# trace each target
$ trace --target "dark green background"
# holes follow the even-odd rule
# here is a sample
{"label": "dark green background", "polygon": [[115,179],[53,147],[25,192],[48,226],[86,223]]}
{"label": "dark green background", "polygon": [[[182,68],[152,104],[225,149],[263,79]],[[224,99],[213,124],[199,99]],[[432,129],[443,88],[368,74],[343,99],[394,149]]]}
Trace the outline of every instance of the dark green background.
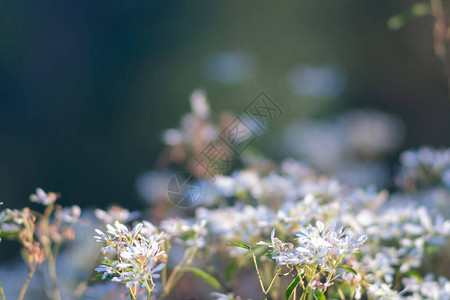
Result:
{"label": "dark green background", "polygon": [[[389,17],[408,8],[413,1],[367,0],[312,1],[281,2],[277,1],[111,1],[0,1],[0,199],[9,207],[20,207],[27,203],[28,195],[38,186],[63,193],[62,203],[104,207],[109,203],[118,203],[133,209],[142,208],[133,184],[139,173],[152,168],[161,148],[160,133],[162,129],[177,126],[181,115],[189,109],[188,97],[194,88],[203,87],[208,93],[214,113],[225,109],[238,112],[262,89],[270,94],[286,111],[285,115],[257,145],[266,150],[280,130],[295,118],[324,116],[342,111],[350,107],[373,107],[400,115],[406,123],[407,138],[403,148],[423,145],[450,146],[450,102],[447,98],[446,80],[432,47],[432,19],[428,17],[415,20],[399,31],[390,31],[385,24]],[[286,83],[287,73],[298,64],[322,65],[329,63],[338,64],[347,73],[348,87],[339,99],[323,104],[293,95]],[[258,62],[255,75],[243,82],[225,85],[212,82],[203,73],[202,64],[207,56],[217,52],[239,50],[253,53]]]}

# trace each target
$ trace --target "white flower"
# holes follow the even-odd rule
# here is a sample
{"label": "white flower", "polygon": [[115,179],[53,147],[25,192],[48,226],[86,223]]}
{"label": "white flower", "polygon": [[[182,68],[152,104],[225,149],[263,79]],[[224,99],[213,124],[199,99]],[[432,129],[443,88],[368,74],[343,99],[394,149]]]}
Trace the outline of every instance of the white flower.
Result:
{"label": "white flower", "polygon": [[268,246],[273,249],[272,258],[276,260],[279,265],[308,265],[317,263],[322,264],[324,269],[333,269],[335,259],[332,256],[342,257],[355,251],[367,240],[367,236],[361,236],[356,240],[352,240],[348,233],[349,229],[340,228],[334,231],[336,225],[334,221],[330,221],[326,226],[322,221],[316,221],[316,228],[310,225],[306,228],[306,232],[298,232],[298,246],[296,247],[290,243],[284,243],[275,237],[275,229],[271,234],[271,243],[259,242],[258,244]]}
{"label": "white flower", "polygon": [[198,117],[202,119],[206,119],[209,117],[210,113],[210,109],[208,101],[206,95],[205,91],[200,89],[196,89],[191,95],[190,101],[192,112]]}
{"label": "white flower", "polygon": [[108,234],[106,234],[96,228],[96,232],[100,235],[94,237],[97,241],[105,243],[104,253],[113,250],[116,255],[114,259],[105,258],[105,260],[100,266],[95,269],[98,272],[103,272],[102,278],[105,279],[108,275],[113,277],[111,281],[123,283],[128,287],[138,284],[145,286],[147,281],[151,282],[155,279],[159,278],[159,272],[165,267],[165,263],[159,263],[164,252],[159,245],[164,241],[161,239],[162,235],[153,235],[147,238],[143,235],[140,232],[144,225],[140,222],[130,231],[126,226],[117,221],[113,225],[107,224]]}
{"label": "white flower", "polygon": [[39,188],[37,188],[35,194],[30,195],[30,201],[38,203],[45,205],[48,205],[54,203],[58,198],[59,197],[58,194],[51,192],[46,193],[43,189]]}
{"label": "white flower", "polygon": [[235,298],[235,296],[231,293],[224,294],[222,293],[215,292],[211,293],[211,295],[215,300],[234,300]]}
{"label": "white flower", "polygon": [[160,225],[163,230],[172,238],[179,244],[184,244],[189,247],[190,246],[195,246],[199,248],[203,248],[206,244],[205,237],[207,233],[206,227],[207,221],[205,220],[186,219],[176,218],[170,218],[172,219],[163,220]]}
{"label": "white flower", "polygon": [[101,221],[105,224],[109,224],[118,221],[121,223],[125,223],[133,220],[139,217],[139,212],[130,212],[129,210],[116,206],[112,206],[106,211],[100,209],[96,209],[95,212],[95,216]]}
{"label": "white flower", "polygon": [[369,284],[368,294],[376,297],[376,299],[381,300],[388,300],[392,299],[393,300],[397,299],[401,299],[401,297],[398,292],[395,291],[391,289],[391,286],[383,283],[378,283],[380,284]]}
{"label": "white flower", "polygon": [[75,205],[73,205],[73,206],[69,208],[57,209],[55,212],[55,218],[60,221],[63,222],[70,224],[74,224],[79,218],[81,214],[81,210],[79,206]]}

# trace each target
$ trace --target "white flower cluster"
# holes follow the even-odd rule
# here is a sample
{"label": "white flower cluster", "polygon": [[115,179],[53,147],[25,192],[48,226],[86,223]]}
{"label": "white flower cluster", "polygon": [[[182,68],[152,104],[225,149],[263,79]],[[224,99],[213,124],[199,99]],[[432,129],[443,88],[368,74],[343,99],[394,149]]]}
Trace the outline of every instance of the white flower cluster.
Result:
{"label": "white flower cluster", "polygon": [[266,245],[273,249],[272,258],[276,260],[279,265],[304,265],[319,264],[325,270],[334,270],[336,267],[336,262],[346,255],[355,252],[367,239],[367,235],[360,236],[357,240],[353,240],[348,233],[350,229],[341,227],[336,229],[336,224],[333,220],[325,226],[323,222],[318,220],[315,227],[309,225],[305,232],[297,232],[298,247],[296,247],[291,243],[284,243],[275,237],[275,228],[271,234],[271,243],[262,242],[258,242],[259,245]]}
{"label": "white flower cluster", "polygon": [[149,282],[153,286],[153,280],[160,277],[157,273],[163,269],[165,264],[160,262],[164,260],[164,252],[161,248],[161,244],[163,240],[161,235],[154,235],[147,238],[143,236],[140,232],[143,226],[142,223],[137,224],[131,231],[124,225],[117,221],[113,225],[107,224],[107,235],[98,229],[96,231],[98,235],[94,237],[98,242],[105,243],[103,254],[113,254],[113,258],[106,257],[102,264],[94,270],[103,273],[102,280],[108,276],[112,277],[112,281],[121,283],[125,283],[128,288],[137,285],[144,287],[148,287]]}
{"label": "white flower cluster", "polygon": [[[196,213],[196,220],[207,220],[207,244],[214,248],[218,241],[242,241],[253,243],[268,235],[271,228],[275,228],[288,238],[299,232],[296,245],[282,242],[272,234],[271,243],[265,243],[277,253],[272,256],[281,265],[298,265],[312,263],[323,264],[324,268],[330,268],[334,265],[327,262],[327,257],[352,253],[359,247],[359,263],[353,254],[343,259],[362,275],[358,277],[358,296],[362,294],[365,289],[375,296],[380,297],[389,290],[398,297],[404,297],[390,285],[396,280],[410,277],[409,272],[421,269],[424,261],[434,249],[443,249],[450,234],[450,220],[445,219],[439,212],[409,200],[407,196],[397,193],[391,196],[385,191],[378,192],[372,188],[364,189],[354,189],[343,186],[337,181],[317,176],[299,163],[290,160],[284,162],[281,172],[262,175],[254,170],[245,170],[234,173],[230,176],[221,176],[215,183],[215,195],[211,192],[208,197],[217,199],[214,208],[197,208]],[[346,231],[336,229],[334,225],[325,226],[320,220],[327,221],[333,219],[338,223],[352,228],[352,232],[361,238],[351,239]],[[231,249],[229,255],[242,254]],[[450,198],[442,195],[448,204]],[[231,207],[222,205],[231,202]],[[305,226],[314,222],[316,226]],[[407,201],[399,201],[400,197]]]}
{"label": "white flower cluster", "polygon": [[170,219],[163,220],[160,225],[161,229],[172,239],[179,244],[188,247],[193,247],[202,248],[206,245],[206,241],[205,237],[207,233],[206,227],[207,221],[205,220],[200,220],[177,218],[168,218]]}
{"label": "white flower cluster", "polygon": [[405,297],[405,298],[409,300],[430,299],[439,299],[446,300],[450,299],[450,281],[443,277],[439,277],[437,281],[432,279],[435,277],[431,274],[427,274],[424,278],[413,277],[405,278],[403,281],[404,285],[408,287],[408,288],[405,292],[413,294]]}
{"label": "white flower cluster", "polygon": [[222,207],[215,209],[198,208],[196,212],[196,218],[200,220],[206,220],[207,222],[210,233],[214,236],[227,241],[234,239],[246,240],[247,241],[260,236],[264,230],[272,228],[275,224],[276,216],[272,210],[267,207],[262,205],[255,207],[248,205],[244,205],[241,203],[231,207]]}
{"label": "white flower cluster", "polygon": [[428,188],[439,185],[443,185],[450,189],[450,149],[445,149],[439,150],[427,147],[423,147],[419,149],[407,151],[402,154],[400,159],[402,164],[397,180],[398,184],[408,191],[413,191],[419,189]]}
{"label": "white flower cluster", "polygon": [[163,142],[169,146],[178,146],[183,145],[187,147],[197,147],[194,145],[200,141],[212,142],[217,137],[218,131],[217,126],[210,121],[210,108],[205,91],[201,90],[195,90],[191,95],[190,100],[191,108],[191,112],[183,116],[180,128],[164,130],[163,135]]}
{"label": "white flower cluster", "polygon": [[364,110],[352,110],[325,120],[302,120],[296,121],[286,128],[282,137],[282,150],[284,155],[300,158],[325,174],[339,178],[348,184],[359,186],[373,183],[386,184],[389,174],[389,170],[383,160],[387,155],[392,153],[400,147],[404,137],[404,127],[402,121],[395,116],[376,110],[362,109]]}

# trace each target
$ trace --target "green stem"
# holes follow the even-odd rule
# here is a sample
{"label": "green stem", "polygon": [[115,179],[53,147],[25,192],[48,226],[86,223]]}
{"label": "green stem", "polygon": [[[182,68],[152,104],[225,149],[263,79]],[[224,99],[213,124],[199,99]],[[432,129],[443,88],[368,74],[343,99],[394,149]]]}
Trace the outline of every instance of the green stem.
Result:
{"label": "green stem", "polygon": [[[163,287],[167,286],[166,285],[167,279],[167,268],[163,268],[163,270],[161,272],[161,282]],[[170,240],[166,238],[165,241],[165,251],[168,258],[171,249]]]}
{"label": "green stem", "polygon": [[204,257],[208,257],[208,255],[205,250],[204,255],[200,255],[200,256],[205,264],[206,268],[206,271],[215,277],[220,284],[222,288],[228,292],[231,292],[232,290],[225,281],[224,281],[216,270],[215,267],[208,263],[207,259]]}
{"label": "green stem", "polygon": [[170,294],[170,292],[173,287],[178,281],[180,279],[184,272],[184,268],[190,265],[197,251],[197,250],[196,246],[195,248],[190,248],[186,251],[184,256],[182,260],[173,270],[163,289],[162,297],[165,297]]}
{"label": "green stem", "polygon": [[150,277],[151,287],[149,285],[147,281],[146,282],[146,288],[148,293],[147,300],[150,300],[152,292],[154,288],[155,284],[153,282],[152,277]]}
{"label": "green stem", "polygon": [[0,283],[0,292],[2,300],[6,300],[6,299],[3,288],[1,282]]}
{"label": "green stem", "polygon": [[302,300],[306,299],[307,293],[306,291],[303,291],[301,296],[300,299],[301,300]]}
{"label": "green stem", "polygon": [[23,300],[23,299],[25,295],[31,279],[34,273],[34,268],[30,268],[28,274],[26,281],[22,287],[21,291],[19,295],[18,300]]}
{"label": "green stem", "polygon": [[[344,255],[340,256],[334,265],[333,264],[332,270],[335,270],[340,264],[344,256],[342,256]],[[326,281],[326,283],[329,283],[331,281],[332,277],[335,274],[331,271],[330,271],[327,276]],[[325,293],[327,289],[327,286],[325,286],[323,292]]]}
{"label": "green stem", "polygon": [[256,270],[261,287],[261,288],[263,292],[263,294],[267,294],[266,293],[262,279],[258,266],[255,254],[250,249],[253,259],[253,260]]}
{"label": "green stem", "polygon": [[136,298],[131,287],[129,287],[130,297],[131,300],[136,300]]}
{"label": "green stem", "polygon": [[266,295],[268,294],[277,277],[280,270],[279,268],[278,268],[268,288],[267,287]]}
{"label": "green stem", "polygon": [[310,271],[308,275],[307,274],[308,281],[304,290],[302,293],[302,298],[301,296],[300,300],[306,299],[311,290],[310,284],[311,284],[314,279],[314,278],[316,274],[317,264],[312,267],[314,268],[310,268],[309,271]]}

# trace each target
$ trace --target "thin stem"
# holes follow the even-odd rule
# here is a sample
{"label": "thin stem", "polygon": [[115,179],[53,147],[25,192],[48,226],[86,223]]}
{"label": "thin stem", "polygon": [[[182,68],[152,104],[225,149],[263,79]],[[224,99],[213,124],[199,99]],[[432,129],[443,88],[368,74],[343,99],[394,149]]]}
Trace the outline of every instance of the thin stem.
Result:
{"label": "thin stem", "polygon": [[88,286],[88,285],[87,281],[83,281],[79,283],[75,289],[72,296],[73,299],[80,299],[86,290]]}
{"label": "thin stem", "polygon": [[51,294],[48,288],[48,285],[44,274],[43,265],[39,265],[36,270],[37,274],[38,277],[41,282],[41,285],[43,288],[44,295],[47,300],[52,300]]}
{"label": "thin stem", "polygon": [[250,250],[251,251],[254,263],[258,277],[263,293],[266,294],[266,293],[262,279],[260,273],[257,262],[255,254]]}
{"label": "thin stem", "polygon": [[[78,299],[80,299],[83,295],[88,287],[89,286],[90,276],[80,282],[79,282],[74,291],[72,297],[73,300]],[[99,254],[96,260],[96,262],[95,264],[97,265],[103,261],[103,256]]]}
{"label": "thin stem", "polygon": [[302,296],[301,296],[300,300],[306,299],[309,293],[311,288],[310,285],[314,279],[314,278],[316,274],[317,264],[312,267],[314,268],[309,268],[308,272],[309,271],[310,271],[308,275],[306,277],[309,279],[307,283],[302,292]]}
{"label": "thin stem", "polygon": [[182,260],[173,270],[163,289],[163,297],[167,296],[170,292],[173,287],[178,281],[180,279],[184,272],[184,268],[190,265],[197,251],[197,250],[196,246],[195,248],[190,248],[186,251],[184,256]]}
{"label": "thin stem", "polygon": [[[163,270],[161,272],[161,280],[162,286],[166,286],[167,278],[167,268],[163,268]],[[165,244],[164,242],[165,248],[165,249],[167,257],[168,257],[171,249],[170,241],[169,239],[165,239]]]}
{"label": "thin stem", "polygon": [[440,15],[444,14],[444,7],[442,1],[443,0],[430,0],[432,12],[435,15]]}
{"label": "thin stem", "polygon": [[56,268],[54,254],[57,254],[59,247],[58,243],[55,246],[55,253],[52,249],[51,240],[49,226],[49,222],[51,215],[54,210],[54,204],[49,204],[46,208],[43,215],[42,221],[41,221],[43,229],[44,235],[48,238],[48,242],[43,244],[45,253],[47,258],[47,262],[51,283],[53,294],[53,300],[62,300],[57,286],[57,281]]}
{"label": "thin stem", "polygon": [[25,295],[31,279],[33,275],[35,270],[34,269],[36,268],[30,268],[28,274],[27,278],[23,286],[22,287],[21,291],[19,295],[18,300],[23,300],[23,299]]}
{"label": "thin stem", "polygon": [[54,300],[61,300],[61,298],[57,284],[57,280],[56,267],[55,260],[52,253],[51,249],[48,249],[47,254],[48,252],[48,264],[49,274],[52,286]]}
{"label": "thin stem", "polygon": [[275,282],[275,280],[277,277],[280,270],[279,268],[278,268],[268,288],[267,289],[266,293],[267,295],[272,287],[273,283]]}
{"label": "thin stem", "polygon": [[152,292],[154,288],[155,284],[153,282],[152,277],[150,277],[151,287],[151,289],[147,281],[146,282],[146,288],[148,293],[147,300],[150,300]]}
{"label": "thin stem", "polygon": [[228,285],[226,282],[224,282],[219,274],[216,270],[215,267],[208,263],[208,261],[204,258],[208,255],[205,253],[205,255],[200,255],[200,256],[204,262],[206,267],[206,271],[215,277],[220,284],[222,288],[226,290],[227,292],[231,292],[232,290]]}
{"label": "thin stem", "polygon": [[163,289],[163,295],[166,296],[169,294],[173,284],[172,282],[174,282],[175,278],[182,267],[181,267],[185,262],[187,259],[187,252],[189,251],[186,251],[184,256],[182,260],[173,270]]}
{"label": "thin stem", "polygon": [[303,291],[301,296],[300,299],[301,300],[302,300],[306,299],[307,293],[304,291]]}
{"label": "thin stem", "polygon": [[130,295],[131,300],[136,300],[135,293],[134,295],[133,291],[131,287],[129,287]]}
{"label": "thin stem", "polygon": [[185,271],[186,268],[191,265],[194,255],[195,257],[196,250],[192,250],[194,251],[191,251],[191,254],[188,258],[183,267],[179,269],[179,271],[174,278],[172,283],[172,287],[171,288],[178,282],[183,275]]}
{"label": "thin stem", "polygon": [[134,294],[137,295],[138,295],[138,284],[135,284],[134,287]]}
{"label": "thin stem", "polygon": [[446,18],[444,5],[442,0],[430,0],[431,11],[433,16],[435,20],[434,27],[434,48],[436,55],[442,62],[447,78],[449,98],[450,100],[450,64],[448,55],[447,46],[448,39],[447,34],[448,28]]}
{"label": "thin stem", "polygon": [[352,287],[350,296],[350,300],[353,300],[355,296],[356,292],[356,289]]}
{"label": "thin stem", "polygon": [[6,299],[3,289],[1,282],[0,283],[0,292],[2,300],[6,300]]}
{"label": "thin stem", "polygon": [[[337,267],[341,262],[344,256],[342,256],[344,255],[340,256],[334,265],[333,264],[332,270],[335,270]],[[330,271],[327,276],[326,280],[326,284],[327,283],[331,282],[332,276],[335,274],[331,271]],[[325,286],[323,292],[325,293],[327,289],[327,286]]]}
{"label": "thin stem", "polygon": [[53,256],[56,257],[57,257],[58,254],[62,243],[60,242],[58,242],[54,244],[53,251]]}
{"label": "thin stem", "polygon": [[278,299],[279,297],[280,292],[281,288],[281,280],[276,280],[274,284],[274,287],[272,291],[272,295],[271,293],[273,299]]}

